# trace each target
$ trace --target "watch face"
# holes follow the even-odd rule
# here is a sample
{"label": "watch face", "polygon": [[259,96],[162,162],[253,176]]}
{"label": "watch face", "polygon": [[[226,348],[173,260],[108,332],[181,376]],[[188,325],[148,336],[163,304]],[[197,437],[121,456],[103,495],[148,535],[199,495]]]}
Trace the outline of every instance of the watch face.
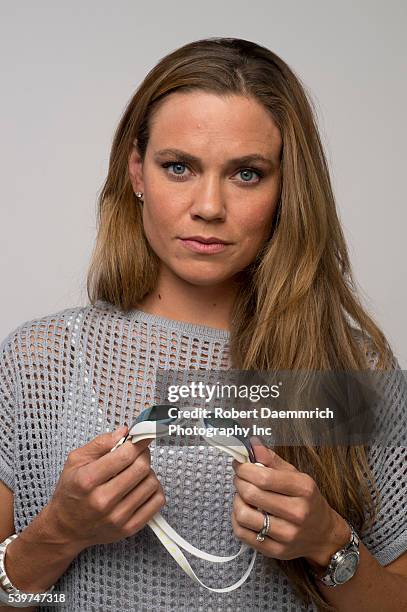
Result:
{"label": "watch face", "polygon": [[354,574],[356,570],[359,560],[359,555],[355,552],[349,552],[338,565],[335,570],[334,575],[334,581],[339,584],[341,584],[349,580]]}

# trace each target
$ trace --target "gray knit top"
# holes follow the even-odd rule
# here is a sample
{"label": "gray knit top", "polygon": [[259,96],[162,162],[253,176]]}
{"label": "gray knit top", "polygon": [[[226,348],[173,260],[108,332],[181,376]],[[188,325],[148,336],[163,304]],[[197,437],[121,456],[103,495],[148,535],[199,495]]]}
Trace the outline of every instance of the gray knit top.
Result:
{"label": "gray knit top", "polygon": [[[174,320],[136,310],[125,313],[100,299],[95,305],[70,308],[21,324],[2,341],[0,355],[0,477],[14,493],[14,520],[17,533],[26,527],[50,499],[69,452],[86,443],[102,432],[111,431],[123,423],[130,424],[141,410],[156,403],[154,392],[154,373],[159,368],[194,368],[229,369],[228,331]],[[220,611],[275,610],[283,612],[317,609],[303,603],[275,562],[259,553],[251,574],[244,584],[230,593],[214,593],[200,586],[184,573],[147,525],[136,534],[111,544],[90,546],[80,553],[57,582],[55,592],[66,592],[67,604],[58,604],[58,609],[78,612],[147,610],[180,611]],[[220,556],[233,555],[240,547],[240,541],[234,536],[230,518],[234,488],[232,458],[205,444],[185,447],[161,446],[154,441],[150,443],[151,464],[165,491],[166,502],[160,513],[178,533],[200,549]],[[377,521],[371,531],[360,533],[363,542],[382,565],[386,565],[407,550],[405,447],[372,447],[368,458],[382,495],[382,504]],[[185,554],[200,579],[210,587],[226,587],[242,576],[251,559],[251,550],[229,563],[215,564]],[[399,377],[389,388],[396,422],[407,401],[406,387]],[[41,606],[46,611],[56,608]]]}

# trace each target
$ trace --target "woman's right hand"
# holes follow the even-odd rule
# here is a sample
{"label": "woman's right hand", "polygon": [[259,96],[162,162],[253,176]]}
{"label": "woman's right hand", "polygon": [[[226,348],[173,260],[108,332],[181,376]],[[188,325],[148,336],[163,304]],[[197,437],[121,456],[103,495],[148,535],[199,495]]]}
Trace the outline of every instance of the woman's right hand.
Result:
{"label": "woman's right hand", "polygon": [[110,453],[119,439],[127,433],[127,425],[112,432],[99,435],[83,446],[75,449],[69,453],[51,499],[47,506],[47,520],[55,521],[54,526],[58,533],[69,541],[74,542],[81,549],[94,545],[114,542],[137,533],[160,509],[165,503],[165,496],[161,485],[151,467],[151,458],[148,444],[153,440],[147,439],[134,444],[129,440]]}

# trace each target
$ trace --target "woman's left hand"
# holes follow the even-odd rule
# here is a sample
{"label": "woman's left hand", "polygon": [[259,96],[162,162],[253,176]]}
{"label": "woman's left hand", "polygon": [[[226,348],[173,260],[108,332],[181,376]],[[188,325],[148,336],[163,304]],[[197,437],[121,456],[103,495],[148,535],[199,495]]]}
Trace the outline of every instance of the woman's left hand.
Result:
{"label": "woman's left hand", "polygon": [[[233,500],[232,525],[236,537],[266,556],[286,560],[304,556],[312,564],[324,566],[328,564],[332,555],[350,540],[350,531],[347,523],[328,503],[311,476],[301,472],[270,449],[267,448],[255,439],[253,447],[257,461],[266,467],[248,463],[242,464],[234,460],[232,464],[235,471],[234,482],[237,491]],[[262,509],[270,515],[270,524],[268,532],[263,542],[256,539],[258,533],[263,527],[264,515]]]}

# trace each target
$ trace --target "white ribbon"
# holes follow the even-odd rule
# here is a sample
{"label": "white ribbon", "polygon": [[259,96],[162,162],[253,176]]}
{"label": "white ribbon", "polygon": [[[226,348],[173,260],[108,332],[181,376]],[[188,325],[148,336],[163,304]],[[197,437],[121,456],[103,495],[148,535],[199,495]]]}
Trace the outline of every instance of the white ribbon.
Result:
{"label": "white ribbon", "polygon": [[[220,593],[233,591],[242,585],[249,576],[255,562],[257,551],[253,548],[253,555],[245,574],[235,583],[225,588],[212,588],[204,584],[196,575],[180,547],[196,557],[216,563],[223,563],[231,561],[236,558],[250,547],[243,542],[240,549],[235,555],[224,557],[210,554],[200,550],[189,543],[176,532],[158,512],[151,520],[147,523],[182,569],[194,580],[206,589]],[[142,421],[133,426],[128,434],[134,444],[142,439],[168,436],[168,426],[151,421]],[[246,447],[236,438],[232,437],[234,442],[233,446],[223,443],[224,437],[206,437],[202,436],[207,443],[221,451],[228,454],[241,463],[250,462]],[[113,451],[124,442],[125,436],[110,450]],[[200,425],[206,427],[201,419]],[[263,464],[255,463],[262,466]]]}

